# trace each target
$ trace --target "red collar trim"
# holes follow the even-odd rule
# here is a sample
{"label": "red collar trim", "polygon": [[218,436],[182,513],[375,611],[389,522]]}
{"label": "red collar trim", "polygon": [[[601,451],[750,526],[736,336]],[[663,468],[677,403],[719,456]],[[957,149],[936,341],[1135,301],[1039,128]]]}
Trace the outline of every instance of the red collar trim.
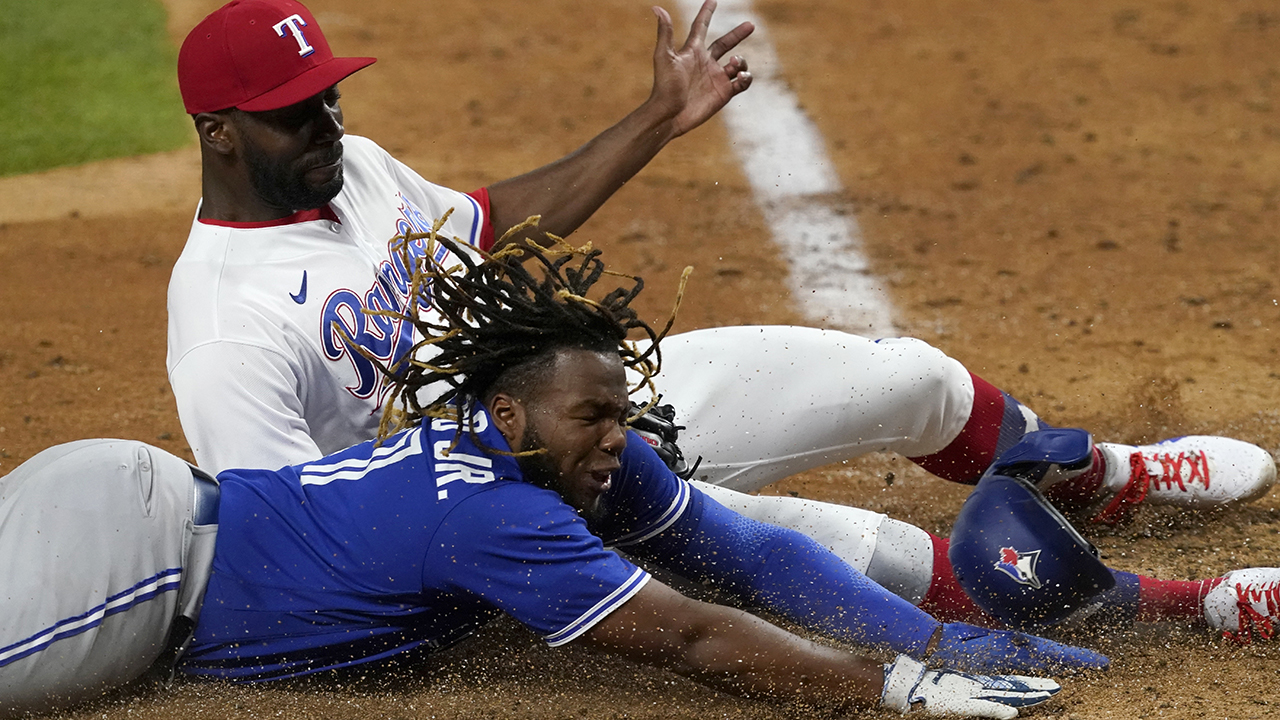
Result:
{"label": "red collar trim", "polygon": [[274,227],[320,220],[326,220],[334,222],[341,222],[330,206],[327,204],[321,208],[298,211],[286,217],[273,220],[253,222],[237,222],[208,219],[198,219],[200,223],[215,226],[237,228],[259,228]]}

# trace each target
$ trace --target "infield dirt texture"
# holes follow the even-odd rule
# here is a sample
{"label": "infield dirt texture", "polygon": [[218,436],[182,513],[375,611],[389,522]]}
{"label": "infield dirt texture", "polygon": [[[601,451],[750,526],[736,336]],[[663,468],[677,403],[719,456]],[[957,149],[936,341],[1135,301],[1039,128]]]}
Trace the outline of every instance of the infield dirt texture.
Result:
{"label": "infield dirt texture", "polygon": [[[1280,7],[1268,0],[769,0],[755,6],[778,51],[784,76],[823,135],[846,193],[829,201],[859,220],[873,271],[887,284],[900,330],[935,344],[1059,424],[1085,426],[1102,439],[1138,442],[1191,433],[1224,434],[1280,448],[1280,41]],[[188,150],[0,181],[0,384],[0,473],[54,443],[95,436],[136,437],[188,457],[165,376],[165,287],[198,198],[198,156]],[[342,85],[348,132],[370,136],[430,179],[471,190],[555,159],[617,119],[647,96],[655,23],[644,0],[433,2],[418,0],[313,1],[311,5],[339,54],[377,56],[380,62]],[[552,651],[515,624],[501,621],[473,641],[428,662],[292,686],[238,688],[180,682],[170,689],[130,692],[67,715],[76,718],[607,718],[806,718],[824,716],[808,709],[733,699],[677,677],[569,648]],[[574,237],[607,249],[606,259],[649,280],[643,306],[651,319],[664,315],[683,265],[697,267],[677,327],[800,321],[785,282],[787,258],[776,251],[718,120],[673,145]],[[1113,657],[1113,671],[1074,679],[1038,716],[1059,718],[1255,718],[1280,716],[1280,646],[1239,647],[1201,632],[1161,626],[1118,637],[1075,637]],[[1131,530],[1090,532],[1111,565],[1164,578],[1197,579],[1247,565],[1280,565],[1280,490],[1244,508],[1205,516],[1144,510]],[[901,458],[881,456],[808,474],[769,490],[870,507],[944,534],[967,489],[928,477]],[[218,0],[171,0],[170,28],[176,43]]]}

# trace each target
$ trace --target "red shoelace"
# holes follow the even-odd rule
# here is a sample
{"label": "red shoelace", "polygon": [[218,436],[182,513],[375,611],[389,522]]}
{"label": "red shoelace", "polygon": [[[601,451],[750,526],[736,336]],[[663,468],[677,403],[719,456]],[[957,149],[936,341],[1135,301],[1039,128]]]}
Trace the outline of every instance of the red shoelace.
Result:
{"label": "red shoelace", "polygon": [[[1280,583],[1272,582],[1256,585],[1236,584],[1237,602],[1239,614],[1238,630],[1235,634],[1228,630],[1223,630],[1223,637],[1242,645],[1252,643],[1255,627],[1258,640],[1269,640],[1274,636],[1275,626],[1273,618],[1280,616]],[[1267,613],[1263,614],[1254,608],[1254,603],[1265,600]]]}
{"label": "red shoelace", "polygon": [[[1093,518],[1094,522],[1113,525],[1128,520],[1136,509],[1145,499],[1153,482],[1158,489],[1162,483],[1167,488],[1172,489],[1175,484],[1185,493],[1188,489],[1187,485],[1199,480],[1207,490],[1210,483],[1207,455],[1203,450],[1187,453],[1157,453],[1149,456],[1160,463],[1162,470],[1161,475],[1153,478],[1148,470],[1146,460],[1141,452],[1135,452],[1130,455],[1130,479],[1105,508]],[[1182,477],[1184,465],[1188,469],[1187,478]]]}

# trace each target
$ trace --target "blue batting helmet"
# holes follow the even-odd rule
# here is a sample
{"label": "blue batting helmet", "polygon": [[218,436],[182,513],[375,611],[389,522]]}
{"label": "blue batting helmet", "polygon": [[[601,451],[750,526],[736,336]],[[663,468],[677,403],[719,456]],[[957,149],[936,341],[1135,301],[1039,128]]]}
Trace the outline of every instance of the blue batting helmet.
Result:
{"label": "blue batting helmet", "polygon": [[1035,485],[1048,475],[1087,468],[1092,456],[1092,442],[1087,431],[1072,429],[1051,429],[1029,433],[996,460],[964,503],[952,529],[949,556],[955,576],[966,592],[984,611],[1015,629],[1031,630],[1061,621],[1101,592],[1114,586],[1114,578],[1098,557],[1098,552],[1044,497]]}

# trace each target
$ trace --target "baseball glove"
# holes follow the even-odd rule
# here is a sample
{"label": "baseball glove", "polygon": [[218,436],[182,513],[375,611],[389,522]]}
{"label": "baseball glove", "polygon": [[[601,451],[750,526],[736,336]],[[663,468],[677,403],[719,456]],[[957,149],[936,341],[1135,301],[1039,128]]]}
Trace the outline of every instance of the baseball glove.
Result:
{"label": "baseball glove", "polygon": [[690,467],[677,444],[679,431],[686,428],[675,424],[675,408],[669,404],[655,405],[642,414],[643,407],[632,401],[630,429],[646,441],[674,474],[683,479],[690,480],[701,461],[701,456]]}

